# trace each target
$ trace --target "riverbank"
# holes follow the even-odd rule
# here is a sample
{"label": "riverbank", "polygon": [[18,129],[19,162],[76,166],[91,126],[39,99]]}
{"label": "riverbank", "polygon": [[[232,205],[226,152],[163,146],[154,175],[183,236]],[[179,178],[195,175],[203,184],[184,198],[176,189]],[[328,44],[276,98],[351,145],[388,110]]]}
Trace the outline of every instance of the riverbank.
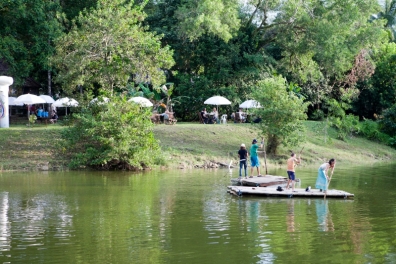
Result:
{"label": "riverbank", "polygon": [[[167,164],[162,167],[183,169],[196,168],[211,168],[231,163],[237,164],[237,152],[241,143],[245,143],[249,148],[253,138],[260,138],[260,133],[252,124],[205,125],[194,123],[178,123],[174,125],[155,125],[154,130],[156,138],[160,140],[160,144]],[[68,161],[57,154],[56,143],[60,138],[60,134],[64,127],[57,124],[55,125],[37,125],[31,128],[21,125],[17,125],[7,129],[0,129],[0,170],[66,170]],[[303,166],[315,166],[333,157],[337,158],[338,163],[351,165],[366,164],[372,164],[380,162],[390,162],[396,158],[396,150],[386,146],[358,137],[351,138],[346,142],[337,140],[335,131],[331,128],[325,137],[323,133],[317,131],[317,122],[306,121],[307,135],[301,135],[301,139],[305,136],[306,141],[292,151],[299,153],[302,148]],[[290,149],[281,147],[277,156],[267,156],[267,166],[283,166],[290,153]],[[264,158],[262,153],[261,160],[263,165]]]}

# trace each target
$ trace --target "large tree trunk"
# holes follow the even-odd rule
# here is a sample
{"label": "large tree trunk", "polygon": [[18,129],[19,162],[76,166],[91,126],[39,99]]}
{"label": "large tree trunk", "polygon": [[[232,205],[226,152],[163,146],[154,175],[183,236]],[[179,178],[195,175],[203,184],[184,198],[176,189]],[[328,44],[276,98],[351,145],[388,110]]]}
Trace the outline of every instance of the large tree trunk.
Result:
{"label": "large tree trunk", "polygon": [[273,134],[270,134],[268,137],[267,149],[266,152],[272,155],[276,155],[277,153],[277,149],[280,143],[279,140],[278,136]]}
{"label": "large tree trunk", "polygon": [[[51,70],[47,70],[47,74],[48,88],[48,95],[51,96],[52,94],[52,87],[51,82],[52,84],[52,79]],[[51,106],[52,105],[48,104],[48,108],[47,110],[49,114],[49,116],[51,116],[52,118]]]}
{"label": "large tree trunk", "polygon": [[48,94],[50,97],[52,93],[51,89],[52,91],[52,87],[51,85],[52,79],[51,72],[49,69],[47,72],[48,89]]}

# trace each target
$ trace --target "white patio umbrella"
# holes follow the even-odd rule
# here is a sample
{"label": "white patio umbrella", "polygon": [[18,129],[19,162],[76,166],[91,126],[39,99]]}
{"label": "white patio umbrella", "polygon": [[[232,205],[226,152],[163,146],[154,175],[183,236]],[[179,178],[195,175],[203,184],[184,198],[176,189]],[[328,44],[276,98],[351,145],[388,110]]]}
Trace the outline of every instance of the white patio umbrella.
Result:
{"label": "white patio umbrella", "polygon": [[153,105],[147,98],[141,97],[133,97],[129,99],[128,102],[134,102],[140,104],[141,107],[152,107]]}
{"label": "white patio umbrella", "polygon": [[213,96],[204,101],[204,104],[215,105],[217,106],[217,111],[219,105],[231,105],[231,102],[227,99],[225,97],[219,96]]}
{"label": "white patio umbrella", "polygon": [[[51,104],[55,102],[55,101],[51,96],[47,95],[39,95],[39,97],[43,98],[46,102],[47,104]],[[50,106],[48,106],[48,112],[51,113],[50,108]],[[44,110],[44,106],[43,104],[43,108]]]}
{"label": "white patio umbrella", "polygon": [[10,106],[22,106],[25,104],[21,103],[15,103],[15,100],[18,98],[14,97],[9,97],[8,104]]}
{"label": "white patio umbrella", "polygon": [[13,102],[16,103],[20,103],[29,105],[36,104],[41,104],[46,103],[44,99],[43,99],[38,96],[31,94],[25,94],[20,96]]}
{"label": "white patio umbrella", "polygon": [[74,99],[68,98],[69,97],[65,97],[57,100],[53,103],[53,106],[60,107],[76,107],[80,104]]}
{"label": "white patio umbrella", "polygon": [[38,96],[44,99],[46,103],[51,104],[55,102],[55,101],[51,96],[47,95],[40,95]]}
{"label": "white patio umbrella", "polygon": [[[25,94],[18,97],[14,100],[14,104],[17,103],[21,103],[29,105],[36,104],[42,104],[46,101],[38,96],[31,94]],[[30,108],[28,106],[28,120],[30,117],[30,113],[29,113]],[[29,124],[30,126],[30,123]]]}
{"label": "white patio umbrella", "polygon": [[239,105],[239,108],[261,108],[261,107],[260,103],[255,100],[248,100]]}
{"label": "white patio umbrella", "polygon": [[52,105],[52,106],[59,107],[66,107],[66,116],[67,114],[67,107],[77,107],[79,104],[76,100],[71,98],[66,97],[56,100]]}
{"label": "white patio umbrella", "polygon": [[18,98],[14,97],[9,97],[8,100],[9,110],[9,114],[11,117],[12,108],[10,107],[15,106],[22,106],[25,104],[21,103],[17,103],[13,102]]}
{"label": "white patio umbrella", "polygon": [[92,99],[90,102],[90,104],[99,104],[108,103],[110,99],[106,97],[102,97],[101,100],[102,101],[97,101],[100,99],[96,98]]}

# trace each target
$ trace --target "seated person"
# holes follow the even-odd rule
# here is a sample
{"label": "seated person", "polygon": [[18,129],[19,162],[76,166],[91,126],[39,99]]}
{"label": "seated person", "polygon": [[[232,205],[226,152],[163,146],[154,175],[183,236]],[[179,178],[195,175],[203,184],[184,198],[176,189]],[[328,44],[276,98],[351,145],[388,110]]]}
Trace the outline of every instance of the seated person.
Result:
{"label": "seated person", "polygon": [[239,114],[241,119],[241,122],[245,122],[246,120],[246,114],[242,111],[244,110],[240,108],[239,110]]}
{"label": "seated person", "polygon": [[35,115],[36,114],[36,110],[35,105],[31,105],[29,106],[28,107],[28,111],[30,111],[30,115]]}
{"label": "seated person", "polygon": [[208,114],[206,110],[206,108],[204,108],[201,112],[201,116],[204,121],[205,124],[209,123],[208,122]]}
{"label": "seated person", "polygon": [[55,111],[54,110],[52,116],[51,114],[51,119],[48,120],[52,123],[52,124],[57,122],[58,117]]}
{"label": "seated person", "polygon": [[38,110],[37,108],[37,115],[36,113],[37,117],[42,118],[40,117],[44,117],[44,112],[41,106],[40,106]]}
{"label": "seated person", "polygon": [[219,118],[218,113],[216,108],[213,108],[213,110],[210,114],[211,119],[212,123],[217,123],[219,122]]}
{"label": "seated person", "polygon": [[163,113],[159,115],[163,117],[162,118],[164,122],[169,120],[169,115],[170,113],[168,109],[166,109],[164,113]]}

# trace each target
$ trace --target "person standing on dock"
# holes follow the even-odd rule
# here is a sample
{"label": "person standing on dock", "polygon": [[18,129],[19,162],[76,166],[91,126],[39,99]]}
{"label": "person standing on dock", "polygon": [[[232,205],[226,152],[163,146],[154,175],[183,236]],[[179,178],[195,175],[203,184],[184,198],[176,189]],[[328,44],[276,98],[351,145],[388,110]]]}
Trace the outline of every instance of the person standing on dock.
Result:
{"label": "person standing on dock", "polygon": [[258,176],[256,177],[262,177],[262,175],[260,173],[260,169],[259,167],[260,165],[257,152],[258,148],[262,148],[263,146],[263,140],[261,141],[261,145],[259,146],[256,139],[253,139],[251,148],[250,149],[251,170],[251,176],[248,178],[253,178],[253,171],[255,166],[257,169]]}
{"label": "person standing on dock", "polygon": [[291,156],[287,161],[287,168],[288,180],[287,184],[286,189],[289,189],[289,185],[291,182],[292,187],[292,191],[294,191],[295,183],[295,167],[296,165],[301,163],[301,157],[300,155],[297,159],[295,156],[295,152],[294,154],[292,151]]}
{"label": "person standing on dock", "polygon": [[331,172],[333,175],[335,164],[336,162],[334,158],[333,158],[329,160],[329,162],[324,163],[319,167],[318,171],[318,175],[315,187],[321,191],[323,190],[326,194],[327,192],[329,180],[328,171],[331,167]]}
{"label": "person standing on dock", "polygon": [[240,160],[239,178],[242,178],[242,167],[244,167],[245,177],[246,179],[247,177],[247,160],[248,156],[249,156],[247,151],[246,148],[245,144],[242,143],[238,152],[238,156]]}

